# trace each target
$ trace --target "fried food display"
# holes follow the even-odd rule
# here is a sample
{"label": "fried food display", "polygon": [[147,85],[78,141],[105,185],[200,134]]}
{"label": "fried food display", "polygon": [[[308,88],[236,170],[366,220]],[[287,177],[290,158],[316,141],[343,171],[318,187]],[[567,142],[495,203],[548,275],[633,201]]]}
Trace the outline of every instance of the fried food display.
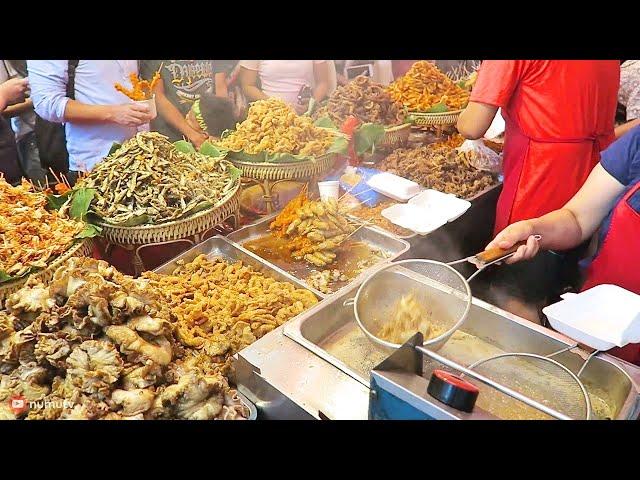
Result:
{"label": "fried food display", "polygon": [[[0,311],[0,418],[57,419],[200,419],[247,418],[248,412],[222,373],[222,366],[201,352],[186,349],[173,338],[170,312],[160,293],[144,279],[134,279],[118,272],[104,261],[74,257],[64,266],[58,269],[49,285],[32,282],[6,300],[6,310]],[[20,395],[33,406],[23,412],[10,410],[9,398]]]}
{"label": "fried food display", "polygon": [[400,125],[404,120],[404,110],[401,103],[394,101],[382,85],[376,83],[366,76],[360,75],[345,85],[337,88],[328,99],[327,104],[317,110],[314,114],[314,118],[329,117],[336,125],[341,126],[348,116],[354,116],[363,123],[374,123],[389,126]]}
{"label": "fried food display", "polygon": [[280,99],[272,98],[254,102],[249,109],[247,119],[237,125],[235,130],[217,144],[223,148],[233,151],[242,151],[249,154],[255,154],[266,152],[271,154],[282,153],[314,157],[324,155],[333,143],[335,138],[331,131],[315,126],[310,117],[298,116],[292,108]]}
{"label": "fried food display", "polygon": [[228,160],[207,156],[196,152],[186,153],[177,150],[167,137],[155,132],[139,132],[136,136],[126,142],[116,151],[97,164],[88,176],[80,182],[79,186],[96,189],[96,194],[91,207],[105,222],[115,225],[157,224],[182,218],[204,208],[213,207],[224,203],[239,185],[239,178],[231,172],[236,169]]}
{"label": "fried food display", "polygon": [[50,261],[66,252],[72,245],[76,237],[84,228],[83,222],[63,217],[64,213],[47,209],[47,200],[44,193],[33,191],[32,185],[24,181],[20,186],[13,187],[0,177],[0,232],[2,239],[0,243],[0,272],[9,277],[20,277],[38,269],[46,268]]}
{"label": "fried food display", "polygon": [[290,239],[291,245],[291,257],[295,260],[303,260],[317,267],[323,267],[333,262],[336,258],[335,250],[355,229],[339,210],[337,201],[333,199],[326,201],[312,201],[308,199],[305,192],[301,193],[289,203],[270,225],[270,229],[278,236]]}
{"label": "fried food display", "polygon": [[497,183],[493,175],[489,173],[481,171],[470,165],[464,156],[456,151],[440,144],[433,144],[416,148],[398,149],[384,159],[379,169],[398,175],[416,182],[424,187],[455,195],[464,199],[470,198]]}
{"label": "fried food display", "polygon": [[132,85],[132,89],[128,89],[119,83],[114,84],[115,89],[135,101],[141,101],[153,99],[153,91],[160,78],[160,74],[158,70],[152,77],[151,81],[141,80],[135,72],[130,74],[129,77]]}
{"label": "fried food display", "polygon": [[170,275],[161,275],[150,272],[142,274],[151,286],[162,292],[171,310],[176,336],[183,345],[215,357],[223,356],[228,357],[317,303],[316,297],[308,290],[296,288],[293,284],[268,277],[239,261],[231,264],[220,258],[209,260],[203,254],[188,263],[183,263]]}
{"label": "fried food display", "polygon": [[387,87],[388,92],[394,100],[400,102],[411,111],[426,112],[438,105],[447,107],[443,110],[459,110],[465,107],[469,100],[470,92],[456,84],[432,63],[427,61],[417,61],[405,75],[396,80]]}

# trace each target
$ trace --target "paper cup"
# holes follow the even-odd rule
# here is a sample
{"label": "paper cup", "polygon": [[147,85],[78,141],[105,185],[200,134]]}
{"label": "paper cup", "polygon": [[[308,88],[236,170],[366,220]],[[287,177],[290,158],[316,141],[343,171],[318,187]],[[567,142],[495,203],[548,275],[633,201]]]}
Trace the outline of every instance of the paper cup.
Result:
{"label": "paper cup", "polygon": [[321,182],[318,182],[318,187],[320,195],[321,200],[325,201],[331,198],[338,200],[339,196],[339,181],[325,181]]}
{"label": "paper cup", "polygon": [[149,113],[151,114],[152,118],[155,118],[157,114],[155,99],[155,95],[150,99],[149,100],[135,101],[134,103],[143,105],[147,105],[149,108]]}

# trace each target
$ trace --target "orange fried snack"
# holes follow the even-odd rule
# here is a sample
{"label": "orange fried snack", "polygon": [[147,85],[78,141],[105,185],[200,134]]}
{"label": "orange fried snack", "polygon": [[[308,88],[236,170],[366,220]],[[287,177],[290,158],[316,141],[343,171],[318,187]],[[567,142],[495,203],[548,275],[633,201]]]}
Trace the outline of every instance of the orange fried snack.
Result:
{"label": "orange fried snack", "polygon": [[425,112],[438,104],[444,104],[451,110],[458,110],[464,108],[469,100],[470,92],[460,87],[436,67],[433,63],[426,61],[417,61],[405,75],[399,78],[387,87],[387,91],[395,101],[401,102],[411,111]]}
{"label": "orange fried snack", "polygon": [[4,179],[0,177],[0,230],[2,237],[0,244],[0,271],[14,277],[19,277],[26,274],[32,269],[45,268],[50,260],[66,252],[73,243],[76,235],[80,233],[84,226],[82,222],[61,217],[58,211],[51,211],[45,208],[47,204],[45,193],[33,192],[31,184],[24,181],[20,186],[14,187],[8,184]]}
{"label": "orange fried snack", "polygon": [[150,100],[153,96],[153,90],[155,86],[160,78],[160,74],[158,70],[153,76],[150,82],[146,80],[141,80],[135,72],[131,73],[129,77],[132,85],[132,89],[128,89],[119,83],[115,83],[115,89],[135,101]]}

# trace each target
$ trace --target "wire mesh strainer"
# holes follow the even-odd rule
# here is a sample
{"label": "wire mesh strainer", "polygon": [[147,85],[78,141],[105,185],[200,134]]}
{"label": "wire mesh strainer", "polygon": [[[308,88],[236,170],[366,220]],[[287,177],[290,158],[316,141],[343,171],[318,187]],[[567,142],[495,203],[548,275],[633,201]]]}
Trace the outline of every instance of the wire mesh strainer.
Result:
{"label": "wire mesh strainer", "polygon": [[[423,259],[404,260],[386,265],[376,271],[361,284],[355,297],[344,302],[344,306],[353,306],[355,318],[359,326],[370,340],[383,349],[390,350],[400,348],[405,341],[419,330],[427,340],[423,344],[433,349],[439,349],[465,320],[471,307],[472,297],[469,281],[490,265],[497,263],[513,255],[524,242],[520,242],[508,250],[492,249],[470,257],[447,263]],[[469,262],[479,268],[467,279],[450,265]]]}
{"label": "wire mesh strainer", "polygon": [[408,321],[400,335],[409,338],[419,330],[425,335],[424,345],[436,348],[442,345],[465,320],[470,309],[472,296],[469,284],[459,272],[444,263],[427,260],[406,260],[384,266],[364,281],[358,290],[354,299],[346,300],[345,305],[353,305],[355,318],[359,326],[371,341],[385,349],[398,349],[406,339],[397,343],[380,337],[381,331],[393,321],[397,323],[400,309],[404,300],[408,298],[421,308],[417,311],[418,315],[425,316],[431,327],[429,333]]}
{"label": "wire mesh strainer", "polygon": [[480,360],[467,368],[529,399],[554,412],[532,407],[517,399],[493,389],[484,394],[488,397],[490,408],[511,419],[542,419],[549,418],[541,414],[540,410],[548,415],[557,412],[571,419],[586,420],[591,419],[591,407],[587,390],[575,374],[562,364],[548,357],[527,353],[507,353]]}

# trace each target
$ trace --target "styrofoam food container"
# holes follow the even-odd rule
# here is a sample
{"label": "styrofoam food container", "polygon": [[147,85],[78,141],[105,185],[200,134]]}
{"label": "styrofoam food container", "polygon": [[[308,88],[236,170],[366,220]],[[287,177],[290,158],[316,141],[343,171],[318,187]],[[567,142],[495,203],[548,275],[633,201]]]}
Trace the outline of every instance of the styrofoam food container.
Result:
{"label": "styrofoam food container", "polygon": [[410,204],[396,204],[381,211],[381,215],[396,225],[415,232],[421,235],[425,235],[434,231],[447,223],[448,219],[444,216],[431,214],[427,211],[419,206]]}
{"label": "styrofoam food container", "polygon": [[405,202],[419,193],[422,189],[419,184],[402,177],[386,172],[373,175],[367,182],[368,186],[375,191],[398,201]]}
{"label": "styrofoam food container", "polygon": [[563,300],[542,309],[553,328],[576,341],[598,350],[606,351],[614,347],[622,347],[630,343],[640,343],[640,296],[618,286],[609,284],[602,284],[578,294],[566,294],[562,296]]}
{"label": "styrofoam food container", "polygon": [[422,192],[409,200],[409,204],[415,205],[427,211],[428,214],[446,217],[448,222],[454,221],[464,214],[471,206],[470,202],[459,198],[454,195],[441,192],[435,190],[429,189]]}

